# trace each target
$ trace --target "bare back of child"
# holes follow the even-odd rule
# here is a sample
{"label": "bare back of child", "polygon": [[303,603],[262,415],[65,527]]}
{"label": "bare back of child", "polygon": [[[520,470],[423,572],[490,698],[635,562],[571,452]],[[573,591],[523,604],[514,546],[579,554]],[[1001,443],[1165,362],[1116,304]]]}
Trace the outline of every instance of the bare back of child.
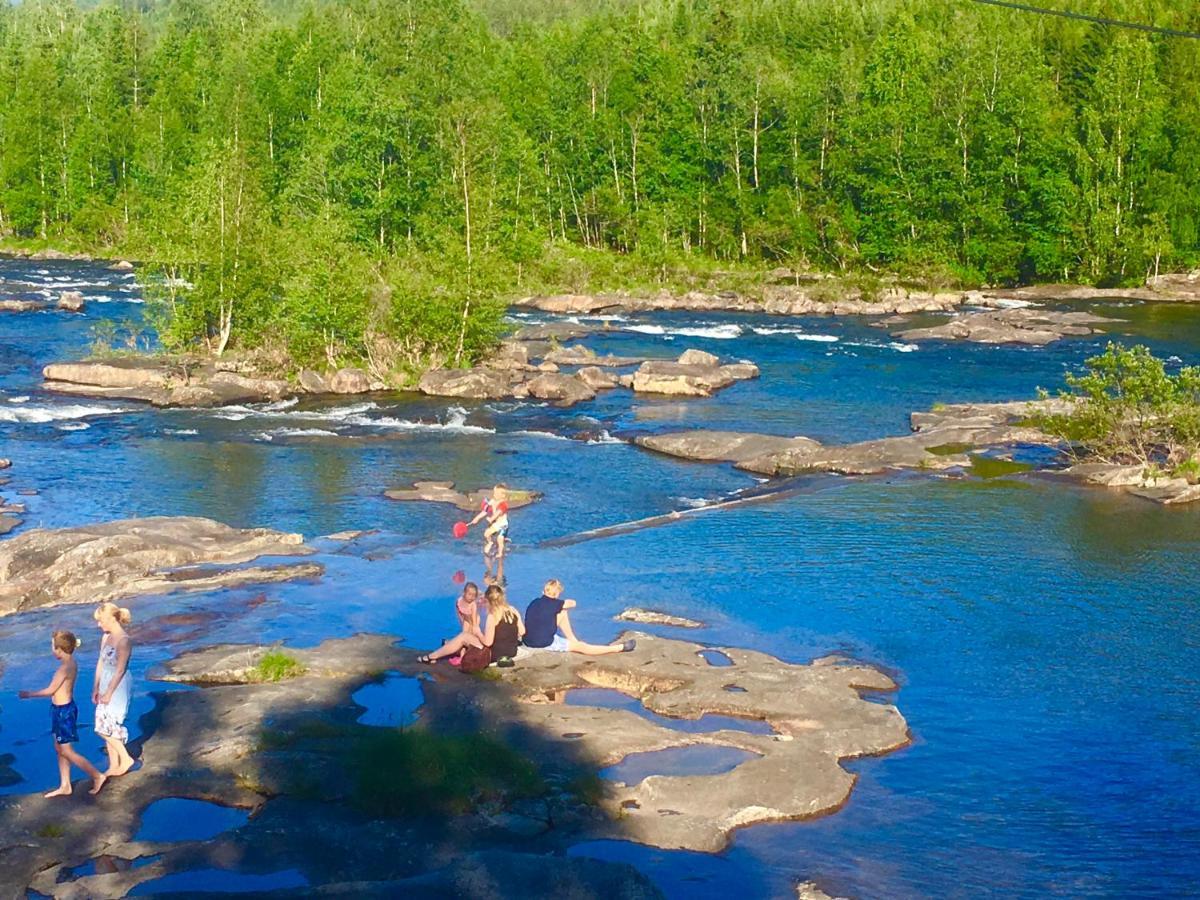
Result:
{"label": "bare back of child", "polygon": [[51,702],[51,731],[57,757],[60,776],[60,786],[44,794],[46,798],[71,795],[73,788],[69,775],[72,764],[81,769],[92,779],[91,795],[98,793],[106,781],[106,776],[75,750],[73,745],[78,742],[78,710],[72,697],[78,669],[73,653],[81,643],[73,633],[65,631],[55,631],[52,636],[51,651],[60,663],[48,686],[38,691],[20,691],[20,699],[49,697]]}

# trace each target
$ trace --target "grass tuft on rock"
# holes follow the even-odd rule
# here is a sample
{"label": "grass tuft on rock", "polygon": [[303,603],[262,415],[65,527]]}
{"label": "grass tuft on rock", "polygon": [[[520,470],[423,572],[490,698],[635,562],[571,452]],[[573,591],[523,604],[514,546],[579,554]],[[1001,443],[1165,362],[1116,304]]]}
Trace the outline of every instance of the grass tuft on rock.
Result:
{"label": "grass tuft on rock", "polygon": [[303,675],[306,670],[304,666],[296,659],[280,651],[273,650],[266,653],[258,663],[254,670],[255,680],[259,682],[278,682]]}

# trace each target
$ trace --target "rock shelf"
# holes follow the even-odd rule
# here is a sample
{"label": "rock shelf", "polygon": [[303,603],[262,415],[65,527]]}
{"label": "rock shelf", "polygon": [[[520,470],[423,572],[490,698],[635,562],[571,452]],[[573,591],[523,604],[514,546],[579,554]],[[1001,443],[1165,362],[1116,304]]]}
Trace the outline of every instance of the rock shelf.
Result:
{"label": "rock shelf", "polygon": [[1094,326],[1118,324],[1116,320],[1083,312],[1066,312],[1021,308],[1013,308],[978,312],[959,316],[941,325],[893,332],[893,337],[906,341],[939,340],[962,340],[975,343],[998,344],[1010,343],[1043,346],[1069,336],[1081,336],[1096,333],[1099,329]]}
{"label": "rock shelf", "polygon": [[316,577],[323,573],[321,565],[295,563],[237,568],[233,567],[264,556],[298,556],[310,553],[301,536],[267,529],[238,529],[207,519],[191,517],[157,517],[123,520],[56,530],[34,529],[0,542],[0,616],[45,606],[117,600],[137,595],[185,590],[193,591]]}
{"label": "rock shelf", "polygon": [[[714,667],[700,657],[703,645],[639,634],[634,652],[604,659],[537,652],[490,680],[466,676],[449,666],[422,667],[389,636],[363,635],[287,652],[300,663],[302,674],[279,682],[260,682],[254,668],[271,647],[224,645],[185,653],[166,664],[162,680],[204,686],[204,690],[164,693],[142,729],[149,735],[142,769],[107,785],[99,799],[71,798],[70,814],[34,795],[1,797],[0,880],[59,897],[118,896],[144,881],[218,861],[242,860],[264,872],[300,867],[312,885],[364,884],[362,896],[393,896],[403,886],[460,884],[481,868],[513,866],[547,878],[564,860],[519,852],[535,832],[542,851],[562,850],[582,840],[616,838],[711,852],[725,847],[734,829],[759,822],[801,818],[833,811],[846,801],[856,779],[839,764],[844,759],[896,750],[909,742],[907,724],[894,706],[864,699],[861,691],[894,691],[895,682],[872,667],[833,657],[798,666],[755,651],[721,648],[733,665]],[[420,729],[455,735],[485,729],[533,762],[545,780],[547,796],[473,810],[448,822],[379,819],[356,813],[342,801],[293,795],[299,772],[337,797],[347,779],[344,735],[378,734],[380,729],[358,724],[352,694],[383,671],[425,676]],[[702,744],[750,751],[754,756],[723,775],[652,775],[633,787],[598,781],[593,806],[584,805],[563,786],[636,753]],[[255,811],[249,822],[212,840],[157,843],[134,840],[141,811],[164,796],[200,799]],[[648,710],[669,718],[696,719],[709,713],[770,722],[775,735],[732,730],[696,733],[679,731],[626,710],[559,703],[567,690],[603,686],[639,698]],[[658,896],[633,869],[571,864],[571,878],[594,887],[606,878],[606,897]],[[153,859],[141,867],[58,882],[59,875],[102,853],[125,859]],[[38,838],[51,825],[65,825],[63,841]]]}

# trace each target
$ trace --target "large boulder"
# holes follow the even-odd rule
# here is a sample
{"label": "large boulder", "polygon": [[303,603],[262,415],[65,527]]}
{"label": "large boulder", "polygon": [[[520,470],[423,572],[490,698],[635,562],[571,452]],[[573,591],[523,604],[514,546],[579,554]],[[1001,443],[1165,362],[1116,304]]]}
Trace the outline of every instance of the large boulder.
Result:
{"label": "large boulder", "polygon": [[512,396],[513,382],[509,376],[502,372],[482,367],[469,369],[433,369],[426,372],[419,381],[418,388],[422,393],[433,396],[475,399],[503,399]]}
{"label": "large boulder", "polygon": [[298,379],[299,385],[305,392],[315,394],[322,394],[330,392],[330,387],[324,376],[312,369],[304,369],[299,372]]}
{"label": "large boulder", "polygon": [[59,294],[57,302],[58,309],[70,312],[83,312],[85,307],[85,300],[83,294],[78,291],[65,291]]}
{"label": "large boulder", "polygon": [[619,383],[618,377],[596,366],[586,366],[576,371],[576,376],[595,391],[605,390],[617,387]]}
{"label": "large boulder", "polygon": [[582,379],[574,376],[557,373],[543,373],[527,382],[525,386],[529,395],[537,399],[554,401],[566,405],[593,399],[596,395],[596,391]]}
{"label": "large boulder", "polygon": [[129,271],[133,271],[135,267],[133,263],[127,260],[118,260],[109,267],[111,270],[128,272]]}
{"label": "large boulder", "polygon": [[751,363],[740,363],[721,366],[713,364],[689,364],[681,362],[651,360],[642,364],[632,377],[632,387],[635,392],[682,396],[708,397],[715,392],[739,381],[757,377],[759,373],[758,367]]}
{"label": "large boulder", "polygon": [[721,363],[718,356],[698,349],[688,349],[683,352],[678,359],[678,362],[683,365],[717,366]]}
{"label": "large boulder", "polygon": [[337,394],[356,394],[368,392],[372,389],[372,382],[368,375],[360,369],[352,368],[343,368],[335,373],[329,381],[330,390]]}

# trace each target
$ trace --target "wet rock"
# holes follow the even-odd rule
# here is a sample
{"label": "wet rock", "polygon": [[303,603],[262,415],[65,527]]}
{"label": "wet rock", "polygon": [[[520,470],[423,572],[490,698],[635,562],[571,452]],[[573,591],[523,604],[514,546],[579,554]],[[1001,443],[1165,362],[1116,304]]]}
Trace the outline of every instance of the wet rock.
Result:
{"label": "wet rock", "polygon": [[[386,490],[383,495],[389,499],[405,502],[425,502],[446,503],[468,512],[477,512],[481,507],[483,500],[491,496],[492,487],[481,488],[468,492],[456,490],[453,482],[420,481],[414,483],[411,488],[397,488]],[[535,491],[509,488],[508,504],[510,509],[518,509],[529,505],[543,498],[543,494]]]}
{"label": "wet rock", "polygon": [[513,340],[527,343],[538,344],[553,341],[564,341],[583,337],[603,329],[587,327],[566,323],[547,323],[545,324],[524,326],[518,329],[513,335]]}
{"label": "wet rock", "polygon": [[29,312],[41,310],[46,308],[46,304],[40,301],[24,300],[6,298],[0,300],[0,312]]}
{"label": "wet rock", "polygon": [[330,387],[324,376],[312,369],[304,369],[299,372],[298,378],[298,382],[300,386],[305,392],[313,394],[322,394],[330,392]]}
{"label": "wet rock", "polygon": [[1166,505],[1176,505],[1200,501],[1200,485],[1189,482],[1186,478],[1168,475],[1141,464],[1128,465],[1102,462],[1079,463],[1065,470],[1065,474],[1091,484],[1122,489],[1136,496]]}
{"label": "wet rock", "polygon": [[742,462],[792,450],[811,452],[822,446],[817,442],[804,437],[783,437],[750,433],[697,430],[693,431],[640,436],[633,442],[639,446],[668,455],[691,460],[704,461]]}
{"label": "wet rock", "polygon": [[356,394],[368,392],[372,389],[372,382],[369,376],[360,369],[352,368],[343,368],[335,373],[329,381],[330,390],[337,394]]}
{"label": "wet rock", "polygon": [[597,392],[583,379],[559,373],[543,373],[525,383],[528,395],[538,399],[554,401],[563,405],[572,405],[578,402],[594,399]]}
{"label": "wet rock", "polygon": [[12,465],[11,459],[6,458],[0,458],[0,470],[9,469]]}
{"label": "wet rock", "polygon": [[133,271],[135,267],[133,263],[127,260],[118,260],[112,264],[109,268],[115,271]]}
{"label": "wet rock", "polygon": [[1039,346],[1054,342],[1068,335],[1088,335],[1097,331],[1096,325],[1115,324],[1116,320],[1081,312],[1061,312],[1020,307],[975,313],[959,316],[939,326],[906,330],[894,333],[898,339],[914,341],[927,340],[963,340],[971,342],[996,344],[1015,343]]}
{"label": "wet rock", "polygon": [[703,622],[654,610],[650,610],[637,607],[631,607],[625,609],[614,617],[615,621],[667,626],[694,629],[707,627]]}
{"label": "wet rock", "polygon": [[85,307],[85,301],[82,293],[78,291],[65,291],[60,294],[56,304],[58,309],[70,312],[83,312]]}
{"label": "wet rock", "polygon": [[835,897],[827,893],[823,890],[813,881],[800,882],[796,886],[796,892],[797,900],[847,900],[847,898]]}
{"label": "wet rock", "polygon": [[24,520],[15,515],[5,513],[0,515],[0,535],[5,535],[10,533],[22,524]]}
{"label": "wet rock", "polygon": [[180,590],[196,590],[320,575],[319,567],[290,565],[244,569],[227,568],[267,555],[296,556],[312,552],[302,544],[302,536],[265,529],[236,529],[208,519],[188,517],[159,517],[123,520],[58,530],[34,529],[0,544],[0,615],[38,607],[121,599],[141,594]]}
{"label": "wet rock", "polygon": [[434,396],[479,399],[503,399],[512,396],[515,380],[508,374],[484,367],[468,369],[433,369],[422,375],[417,388],[423,393]]}
{"label": "wet rock", "polygon": [[[675,362],[654,360],[643,363],[633,375],[631,386],[635,392],[671,395],[706,397],[739,381],[759,377],[758,367],[748,362],[720,365],[711,354],[689,349]],[[695,363],[689,360],[704,360]]]}
{"label": "wet rock", "polygon": [[596,392],[617,387],[619,383],[618,377],[605,371],[597,366],[586,366],[576,371],[576,376]]}

